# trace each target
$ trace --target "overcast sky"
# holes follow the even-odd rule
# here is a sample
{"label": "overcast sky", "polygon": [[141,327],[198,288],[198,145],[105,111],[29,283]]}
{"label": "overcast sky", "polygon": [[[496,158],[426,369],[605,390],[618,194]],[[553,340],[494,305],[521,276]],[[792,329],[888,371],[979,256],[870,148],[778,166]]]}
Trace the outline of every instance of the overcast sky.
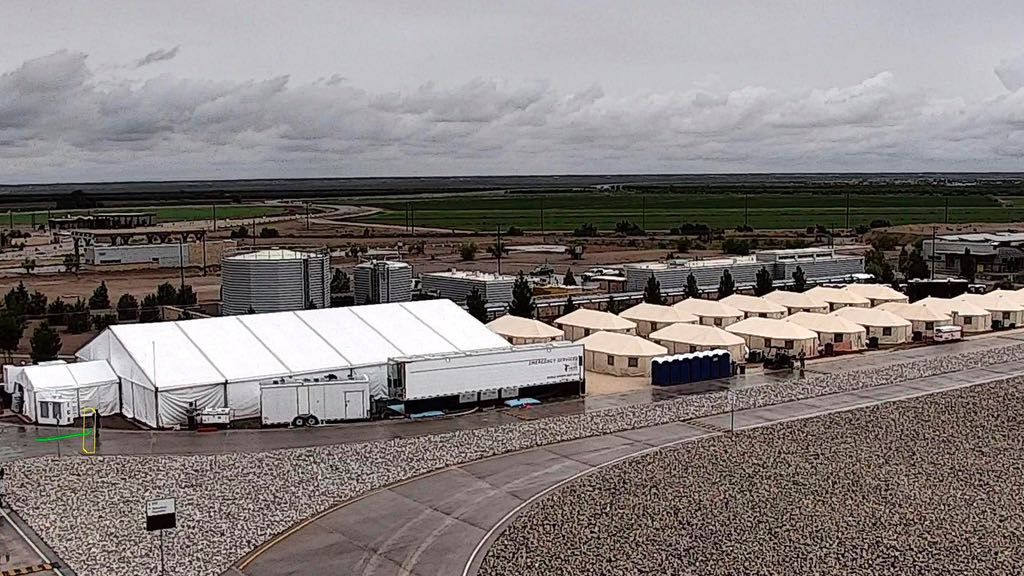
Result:
{"label": "overcast sky", "polygon": [[1024,3],[1020,0],[735,0],[341,1],[125,1],[3,0],[0,48],[0,182],[401,175],[805,171],[1024,170]]}

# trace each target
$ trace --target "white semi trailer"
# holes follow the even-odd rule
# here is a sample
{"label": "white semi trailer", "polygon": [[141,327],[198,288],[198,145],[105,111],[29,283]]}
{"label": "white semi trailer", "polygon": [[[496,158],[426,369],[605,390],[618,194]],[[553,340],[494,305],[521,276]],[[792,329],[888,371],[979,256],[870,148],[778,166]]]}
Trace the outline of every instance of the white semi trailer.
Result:
{"label": "white semi trailer", "polygon": [[323,422],[368,419],[370,415],[370,402],[369,379],[364,376],[356,379],[342,380],[286,381],[261,385],[260,399],[262,423],[267,425],[290,424],[297,427],[318,425]]}
{"label": "white semi trailer", "polygon": [[583,345],[570,342],[553,342],[547,343],[515,346],[512,350],[504,349],[398,358],[393,359],[390,368],[390,397],[407,402],[444,398],[456,399],[462,404],[519,397],[522,391],[553,389],[568,386],[573,388],[572,393],[582,393],[584,389]]}

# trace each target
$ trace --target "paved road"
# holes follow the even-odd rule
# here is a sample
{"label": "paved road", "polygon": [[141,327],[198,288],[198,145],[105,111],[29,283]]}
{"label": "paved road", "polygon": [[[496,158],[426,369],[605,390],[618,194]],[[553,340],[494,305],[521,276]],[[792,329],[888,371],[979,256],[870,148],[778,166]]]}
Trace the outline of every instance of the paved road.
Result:
{"label": "paved road", "polygon": [[[733,378],[684,386],[648,388],[636,391],[552,402],[525,410],[486,410],[459,417],[428,421],[395,420],[345,424],[306,429],[232,430],[203,433],[190,432],[102,430],[99,454],[203,454],[264,451],[276,449],[358,442],[433,434],[449,431],[482,428],[521,421],[594,411],[620,406],[659,402],[702,391],[755,386],[801,377],[798,372],[783,371],[771,373],[758,372]],[[853,369],[858,370],[1024,342],[1024,333],[1000,333],[953,344],[874,352],[860,355],[816,360],[808,363],[803,378]],[[57,428],[0,424],[0,463],[26,457],[57,454],[57,443],[36,443],[35,438],[57,435],[61,430]],[[62,456],[79,455],[80,442],[76,439],[62,441]]]}
{"label": "paved road", "polygon": [[1024,372],[1024,362],[995,366],[749,410],[573,441],[457,466],[374,493],[320,516],[237,566],[247,576],[277,576],[319,573],[349,574],[367,576],[402,575],[473,574],[487,547],[506,522],[535,498],[601,466],[653,449],[727,432],[734,421],[737,430],[825,414],[977,384]]}

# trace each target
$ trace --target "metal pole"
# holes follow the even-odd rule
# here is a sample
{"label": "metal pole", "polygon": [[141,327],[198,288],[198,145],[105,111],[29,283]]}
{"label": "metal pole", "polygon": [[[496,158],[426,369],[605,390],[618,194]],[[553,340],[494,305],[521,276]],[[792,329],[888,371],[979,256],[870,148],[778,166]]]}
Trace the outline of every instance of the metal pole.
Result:
{"label": "metal pole", "polygon": [[306,202],[305,206],[306,210],[306,231],[310,230],[310,202]]}
{"label": "metal pole", "polygon": [[179,260],[180,280],[181,288],[183,291],[185,284],[185,275],[183,255],[183,242],[184,234],[179,235]]}
{"label": "metal pole", "polygon": [[496,251],[497,263],[497,275],[500,276],[501,274],[501,259],[503,251],[501,244],[501,226],[499,223],[496,227],[497,239]]}
{"label": "metal pole", "polygon": [[937,226],[933,225],[932,228],[932,252],[930,260],[930,276],[933,281],[935,277],[935,250],[936,234]]}
{"label": "metal pole", "polygon": [[545,230],[545,203],[544,196],[541,196],[540,219],[540,226],[542,235],[542,239],[546,235]]}
{"label": "metal pole", "polygon": [[160,539],[160,572],[161,576],[165,573],[164,562],[164,540],[163,536],[164,530],[159,531],[160,536],[159,541]]}
{"label": "metal pole", "polygon": [[948,225],[949,219],[948,220],[949,207],[949,196],[945,194],[944,198],[945,202],[944,207],[944,223]]}
{"label": "metal pole", "polygon": [[749,217],[748,213],[749,209],[749,193],[744,195],[744,225],[745,227],[749,226]]}
{"label": "metal pole", "polygon": [[207,253],[206,236],[204,231],[202,238],[203,263],[203,268],[202,273],[205,277],[207,273]]}
{"label": "metal pole", "polygon": [[213,231],[216,232],[218,228],[217,229],[218,224],[217,219],[217,205],[214,203],[212,207],[213,221]]}
{"label": "metal pole", "polygon": [[641,228],[646,230],[646,195],[642,195],[642,217]]}
{"label": "metal pole", "polygon": [[850,192],[847,192],[846,197],[846,225],[845,227],[848,231],[850,228]]}

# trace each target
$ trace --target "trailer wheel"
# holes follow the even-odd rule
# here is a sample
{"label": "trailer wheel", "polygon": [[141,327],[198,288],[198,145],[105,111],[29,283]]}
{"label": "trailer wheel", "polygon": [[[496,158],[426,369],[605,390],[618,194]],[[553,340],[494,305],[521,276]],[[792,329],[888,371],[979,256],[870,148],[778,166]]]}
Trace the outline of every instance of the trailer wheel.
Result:
{"label": "trailer wheel", "polygon": [[319,418],[315,415],[310,415],[306,417],[305,422],[306,426],[319,426],[320,422]]}
{"label": "trailer wheel", "polygon": [[302,416],[296,416],[291,423],[293,427],[302,427],[306,425],[306,419]]}

